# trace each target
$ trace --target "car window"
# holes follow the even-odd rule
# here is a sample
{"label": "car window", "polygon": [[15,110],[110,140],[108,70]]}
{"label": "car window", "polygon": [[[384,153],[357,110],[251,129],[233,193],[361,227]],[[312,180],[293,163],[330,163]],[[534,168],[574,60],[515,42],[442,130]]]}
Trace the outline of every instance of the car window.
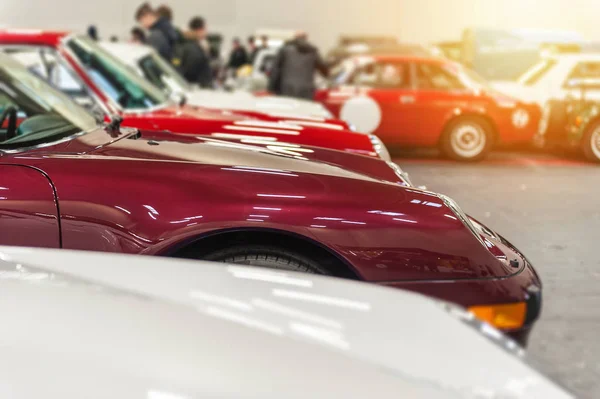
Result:
{"label": "car window", "polygon": [[150,54],[142,58],[138,62],[139,68],[146,79],[169,94],[173,92],[184,92],[189,89],[189,85],[185,80],[173,66],[165,61],[154,50]]}
{"label": "car window", "polygon": [[600,88],[600,62],[581,62],[576,65],[563,83],[563,87],[568,88],[574,88],[576,87],[596,90]]}
{"label": "car window", "polygon": [[577,79],[596,79],[600,78],[600,62],[579,62],[574,68],[568,78]]}
{"label": "car window", "polygon": [[87,88],[76,74],[67,67],[60,57],[53,49],[41,48],[21,48],[8,52],[11,56],[22,64],[28,71],[44,80],[53,87],[68,95],[80,105],[84,107],[93,113],[102,113],[98,106],[97,102],[91,97]]}
{"label": "car window", "polygon": [[86,70],[89,76],[103,93],[124,109],[146,109],[168,103],[168,98],[165,93],[140,76],[92,40],[85,37],[77,37],[69,40],[67,46]]}
{"label": "car window", "polygon": [[411,86],[410,81],[410,71],[409,64],[397,62],[384,62],[380,63],[369,63],[357,69],[351,79],[351,83],[355,85],[387,89],[397,89],[408,88]]}
{"label": "car window", "polygon": [[557,63],[557,61],[552,59],[545,59],[535,64],[531,67],[517,79],[517,82],[523,85],[528,86],[533,86],[538,82],[551,70],[552,70]]}
{"label": "car window", "polygon": [[466,88],[460,77],[456,72],[444,67],[443,65],[430,63],[416,63],[416,72],[417,86],[419,89],[442,90],[449,90],[464,89]]}
{"label": "car window", "polygon": [[50,142],[74,133],[91,130],[97,126],[94,117],[71,100],[68,96],[57,90],[10,58],[2,58],[0,65],[0,108],[5,108],[8,104],[17,107],[19,118],[24,118],[20,122],[18,129],[12,137],[8,137],[8,133],[4,132],[0,139],[0,148],[18,148],[29,145]]}

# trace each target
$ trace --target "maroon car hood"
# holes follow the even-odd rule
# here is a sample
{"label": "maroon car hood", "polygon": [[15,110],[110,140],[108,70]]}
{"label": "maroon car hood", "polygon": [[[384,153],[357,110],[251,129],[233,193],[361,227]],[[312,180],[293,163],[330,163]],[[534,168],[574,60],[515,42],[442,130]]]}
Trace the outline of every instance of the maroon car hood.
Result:
{"label": "maroon car hood", "polygon": [[281,142],[235,139],[222,139],[205,136],[195,136],[152,131],[138,131],[131,129],[122,129],[122,133],[113,137],[102,128],[48,148],[39,151],[68,154],[89,154],[132,159],[151,160],[169,162],[181,162],[225,166],[275,169],[290,172],[301,172],[382,181],[408,186],[409,182],[386,162],[377,158],[356,155],[345,152]]}

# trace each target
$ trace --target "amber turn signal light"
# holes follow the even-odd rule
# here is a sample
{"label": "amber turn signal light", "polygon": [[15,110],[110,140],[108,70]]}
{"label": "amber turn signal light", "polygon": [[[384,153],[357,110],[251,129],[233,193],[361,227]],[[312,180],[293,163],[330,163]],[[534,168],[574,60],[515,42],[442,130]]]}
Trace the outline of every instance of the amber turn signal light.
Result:
{"label": "amber turn signal light", "polygon": [[475,306],[468,308],[476,317],[499,329],[507,330],[510,329],[517,329],[523,327],[526,317],[526,303],[522,302],[511,304]]}

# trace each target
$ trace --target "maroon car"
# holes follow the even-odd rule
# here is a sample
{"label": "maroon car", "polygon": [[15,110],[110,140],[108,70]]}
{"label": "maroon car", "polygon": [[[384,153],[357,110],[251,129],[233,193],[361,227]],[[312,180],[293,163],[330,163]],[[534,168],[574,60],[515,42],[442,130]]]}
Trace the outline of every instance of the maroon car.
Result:
{"label": "maroon car", "polygon": [[[280,148],[240,141],[123,129],[116,122],[101,127],[85,110],[4,55],[0,59],[0,154],[0,244],[77,249],[205,259],[332,275],[417,291],[460,304],[524,342],[541,309],[540,280],[526,258],[499,234],[467,217],[449,197],[412,187],[405,177],[382,160],[328,149],[281,144]],[[292,295],[311,295],[296,279],[281,286]]]}

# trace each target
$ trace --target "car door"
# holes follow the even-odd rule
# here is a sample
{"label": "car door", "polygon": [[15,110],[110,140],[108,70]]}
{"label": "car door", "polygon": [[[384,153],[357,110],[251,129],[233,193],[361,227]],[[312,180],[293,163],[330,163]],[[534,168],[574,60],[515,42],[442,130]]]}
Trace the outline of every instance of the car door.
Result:
{"label": "car door", "polygon": [[405,131],[405,126],[413,124],[413,115],[403,110],[403,106],[409,107],[414,98],[410,68],[410,64],[400,61],[387,62],[383,61],[375,61],[359,65],[348,77],[345,84],[341,84],[329,90],[326,98],[322,99],[330,110],[363,132],[376,134],[388,145],[398,145],[406,142]]}
{"label": "car door", "polygon": [[[17,157],[9,152],[0,152],[0,245],[7,245],[52,248],[59,248],[61,244],[57,203],[53,185],[47,176],[38,169],[27,164],[25,156]],[[0,113],[8,106],[14,106],[9,88],[0,84]],[[4,140],[6,136],[6,127],[3,123],[0,129],[0,140]],[[19,114],[24,113],[20,109]]]}
{"label": "car door", "polygon": [[461,80],[457,70],[453,70],[454,64],[428,60],[414,62],[415,95],[410,107],[405,107],[405,112],[411,112],[414,116],[414,124],[406,127],[414,133],[410,136],[412,145],[423,146],[436,146],[449,119],[466,106],[473,107],[475,98],[471,89],[467,88]]}

